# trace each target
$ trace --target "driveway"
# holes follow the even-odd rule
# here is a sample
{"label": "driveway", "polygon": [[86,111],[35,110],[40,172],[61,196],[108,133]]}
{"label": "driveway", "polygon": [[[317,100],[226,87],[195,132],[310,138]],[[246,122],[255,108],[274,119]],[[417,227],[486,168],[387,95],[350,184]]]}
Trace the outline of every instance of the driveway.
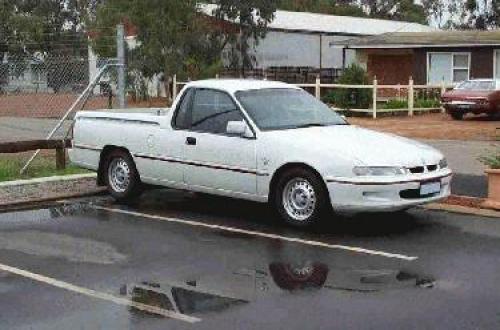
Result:
{"label": "driveway", "polygon": [[0,214],[0,324],[7,329],[324,329],[498,329],[500,325],[498,310],[500,265],[496,251],[500,251],[500,222],[489,219],[415,209],[407,215],[399,214],[342,218],[311,230],[294,230],[280,224],[266,207],[253,203],[216,198],[198,198],[192,195],[162,190],[148,193],[133,206],[126,207],[113,204],[108,199],[58,203],[38,209]]}
{"label": "driveway", "polygon": [[440,150],[447,158],[450,166],[453,170],[455,174],[452,183],[452,191],[454,194],[478,197],[487,197],[487,179],[483,172],[486,168],[478,159],[478,158],[496,150],[500,150],[500,142],[489,141],[468,141],[446,140],[422,140],[422,142],[429,144]]}

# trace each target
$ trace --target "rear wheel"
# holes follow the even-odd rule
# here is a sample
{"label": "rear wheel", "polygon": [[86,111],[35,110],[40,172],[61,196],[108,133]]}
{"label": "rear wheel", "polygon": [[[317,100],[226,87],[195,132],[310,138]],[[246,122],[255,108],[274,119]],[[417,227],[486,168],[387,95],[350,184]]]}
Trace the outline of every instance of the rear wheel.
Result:
{"label": "rear wheel", "polygon": [[455,111],[450,113],[451,117],[455,120],[462,120],[464,116],[464,113],[462,112]]}
{"label": "rear wheel", "polygon": [[109,193],[117,200],[123,202],[130,201],[139,195],[142,189],[140,179],[133,160],[131,156],[126,151],[120,150],[114,150],[108,155],[105,169],[106,177],[106,181]]}
{"label": "rear wheel", "polygon": [[321,178],[311,171],[303,168],[295,168],[287,171],[280,177],[276,186],[274,194],[274,201],[275,207],[280,215],[288,224],[299,227],[309,226],[319,222],[321,218],[329,209],[329,200],[326,188]]}

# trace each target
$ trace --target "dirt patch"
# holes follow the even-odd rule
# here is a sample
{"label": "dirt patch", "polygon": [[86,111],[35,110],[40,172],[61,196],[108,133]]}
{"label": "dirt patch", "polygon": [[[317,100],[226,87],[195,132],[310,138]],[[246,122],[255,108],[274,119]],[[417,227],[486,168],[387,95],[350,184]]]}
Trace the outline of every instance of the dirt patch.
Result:
{"label": "dirt patch", "polygon": [[455,195],[451,195],[449,198],[442,202],[442,203],[450,205],[455,205],[479,209],[484,201],[486,200],[482,198],[476,198],[472,197]]}
{"label": "dirt patch", "polygon": [[[70,107],[77,99],[79,95],[70,93],[49,94],[45,93],[37,94],[0,95],[0,116],[7,117],[51,118],[60,118]],[[146,108],[164,108],[168,106],[169,102],[167,98],[152,98],[148,100],[135,100],[129,98],[128,103],[128,107]],[[109,108],[109,98],[105,96],[93,96],[88,99],[84,106],[83,110],[92,110],[105,109]],[[113,109],[117,107],[116,99],[114,96],[111,101]]]}
{"label": "dirt patch", "polygon": [[350,123],[375,130],[391,133],[411,138],[424,139],[449,140],[495,141],[500,139],[500,120],[490,118],[483,116],[468,116],[462,121],[453,120],[446,114],[434,113],[432,114],[424,114],[411,117],[405,116],[397,116],[380,118],[376,119],[368,118],[352,117],[348,119]]}

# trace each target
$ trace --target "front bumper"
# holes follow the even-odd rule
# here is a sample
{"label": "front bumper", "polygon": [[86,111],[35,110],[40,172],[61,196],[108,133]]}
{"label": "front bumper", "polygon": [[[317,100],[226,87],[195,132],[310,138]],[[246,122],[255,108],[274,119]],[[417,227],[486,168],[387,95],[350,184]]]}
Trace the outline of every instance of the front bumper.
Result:
{"label": "front bumper", "polygon": [[[400,177],[380,178],[367,180],[363,181],[358,178],[327,178],[327,185],[332,205],[335,211],[344,212],[377,212],[396,211],[423,204],[439,201],[446,198],[450,195],[451,171],[447,170],[439,173],[415,175]],[[441,182],[441,190],[437,193],[421,196],[420,191],[421,184],[430,182]]]}
{"label": "front bumper", "polygon": [[446,110],[448,113],[453,112],[457,112],[470,113],[468,112],[477,113],[481,113],[490,112],[495,110],[489,103],[483,104],[473,103],[469,102],[465,102],[463,103],[442,103],[442,105]]}

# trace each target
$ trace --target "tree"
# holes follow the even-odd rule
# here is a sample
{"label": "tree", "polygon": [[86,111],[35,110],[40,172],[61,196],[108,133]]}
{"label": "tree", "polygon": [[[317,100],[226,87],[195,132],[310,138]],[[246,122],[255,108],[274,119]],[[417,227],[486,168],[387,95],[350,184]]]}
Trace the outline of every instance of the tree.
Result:
{"label": "tree", "polygon": [[257,46],[260,39],[265,37],[268,24],[274,19],[274,15],[277,7],[278,0],[248,0],[244,1],[238,0],[217,0],[213,2],[218,5],[214,13],[216,18],[220,20],[228,20],[234,22],[239,27],[239,35],[237,39],[233,40],[233,45],[237,50],[239,55],[238,62],[243,76],[246,69],[252,69],[256,58],[251,54],[251,47],[250,42],[252,41],[253,48]]}
{"label": "tree", "polygon": [[309,12],[333,15],[346,16],[366,17],[367,15],[355,0],[281,0],[279,3],[279,8],[284,10],[305,12]]}
{"label": "tree", "polygon": [[433,22],[439,27],[443,27],[446,22],[445,19],[445,15],[447,15],[447,4],[442,0],[422,0],[422,5],[423,7],[429,22]]}
{"label": "tree", "polygon": [[88,2],[75,0],[43,0],[33,1],[3,0],[0,9],[0,52],[8,52],[12,54],[33,54],[37,52],[44,54],[64,53],[79,54],[86,54],[86,38],[83,32],[82,22]]}
{"label": "tree", "polygon": [[135,33],[135,46],[128,50],[128,59],[127,63],[129,72],[137,73],[137,79],[139,86],[143,81],[162,76],[168,95],[169,87],[168,78],[177,73],[180,78],[190,78],[195,79],[204,76],[207,71],[211,72],[220,64],[220,56],[225,42],[224,35],[212,26],[207,18],[199,12],[197,1],[193,0],[109,0],[97,7],[94,17],[89,19],[89,28],[93,37],[92,45],[95,51],[102,57],[114,57],[116,53],[116,24],[123,23]]}
{"label": "tree", "polygon": [[361,0],[361,3],[367,10],[369,17],[405,21],[414,22],[423,24],[427,24],[427,16],[423,6],[415,2],[415,0]]}

